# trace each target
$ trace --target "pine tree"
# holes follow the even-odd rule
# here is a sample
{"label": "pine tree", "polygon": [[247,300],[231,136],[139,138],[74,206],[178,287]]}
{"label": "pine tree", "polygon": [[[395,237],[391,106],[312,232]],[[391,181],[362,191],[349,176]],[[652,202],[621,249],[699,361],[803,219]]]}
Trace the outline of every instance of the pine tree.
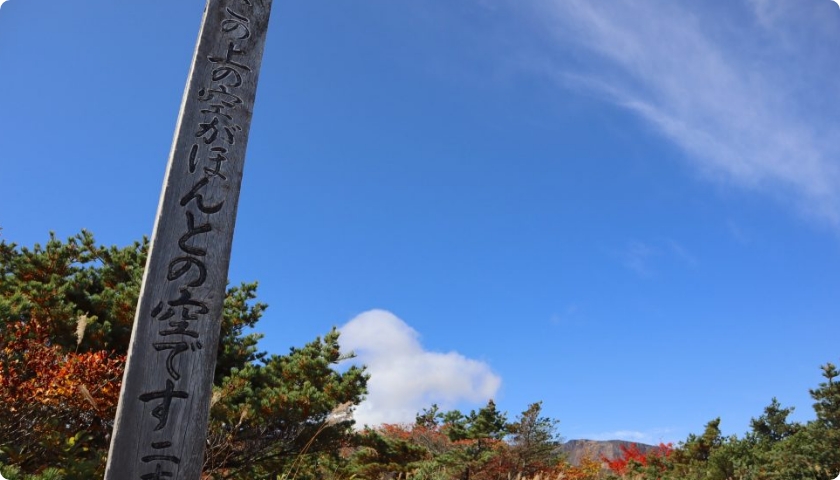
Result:
{"label": "pine tree", "polygon": [[491,438],[489,439],[500,440],[506,435],[506,428],[507,424],[506,415],[498,410],[494,401],[490,399],[485,407],[482,407],[478,412],[472,411],[468,418],[468,437],[476,440]]}
{"label": "pine tree", "polygon": [[800,424],[787,422],[788,416],[794,411],[794,407],[786,408],[782,408],[778,400],[774,397],[771,402],[765,409],[763,414],[758,418],[753,418],[750,423],[753,433],[757,442],[771,445],[784,439],[794,434],[801,428]]}
{"label": "pine tree", "polygon": [[828,363],[820,368],[823,370],[823,376],[827,381],[820,384],[819,388],[810,390],[810,394],[815,401],[814,408],[817,415],[817,419],[827,428],[840,428],[840,383],[834,381],[840,374],[833,363]]}
{"label": "pine tree", "polygon": [[[83,232],[63,242],[51,235],[48,243],[27,248],[0,241],[0,464],[13,465],[20,474],[49,471],[70,478],[102,477],[148,245],[146,239],[124,248],[98,246],[90,233]],[[331,367],[342,360],[336,330],[285,356],[268,356],[256,348],[260,335],[247,332],[257,323],[267,306],[255,302],[257,283],[245,283],[228,289],[225,301],[210,417],[205,472],[208,478],[259,478],[285,469],[302,456],[334,452],[352,437],[352,419],[337,416],[362,401],[368,376],[362,368],[349,368],[340,373]]]}
{"label": "pine tree", "polygon": [[462,469],[461,480],[468,480],[476,478],[477,474],[486,468],[500,450],[506,448],[502,441],[506,433],[507,420],[506,414],[498,410],[494,401],[490,399],[486,405],[477,411],[471,411],[466,418],[466,436],[467,442],[461,444],[461,449],[452,452],[450,460],[452,464],[460,464]]}
{"label": "pine tree", "polygon": [[511,437],[510,441],[512,452],[516,461],[517,472],[526,477],[532,477],[537,473],[548,469],[555,465],[560,457],[556,452],[560,442],[557,432],[557,420],[542,416],[542,402],[537,402],[532,404],[518,416],[516,421],[508,427]]}

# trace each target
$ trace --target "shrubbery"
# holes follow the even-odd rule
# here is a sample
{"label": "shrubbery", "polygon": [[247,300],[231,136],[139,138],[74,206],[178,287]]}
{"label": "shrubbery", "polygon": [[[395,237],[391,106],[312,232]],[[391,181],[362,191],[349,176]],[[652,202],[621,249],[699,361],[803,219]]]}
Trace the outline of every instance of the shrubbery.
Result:
{"label": "shrubbery", "polygon": [[[363,368],[333,369],[342,359],[337,330],[283,356],[257,351],[258,334],[250,333],[267,306],[255,302],[257,283],[245,283],[229,289],[225,300],[208,433],[204,479],[366,479],[509,480],[514,478],[588,480],[600,479],[679,480],[830,480],[840,471],[840,374],[832,363],[822,366],[824,381],[812,392],[816,419],[803,424],[788,421],[792,408],[784,408],[774,398],[743,437],[722,437],[719,418],[709,422],[701,435],[691,435],[677,446],[665,445],[645,453],[630,446],[618,459],[588,458],[575,467],[564,461],[558,447],[557,421],[543,416],[541,401],[530,405],[510,423],[491,400],[481,409],[464,414],[456,410],[443,412],[434,405],[418,414],[414,425],[386,425],[354,432],[348,412],[363,399],[368,378]],[[0,472],[11,480],[87,479],[102,476],[147,249],[145,240],[124,248],[98,246],[91,234],[84,232],[63,242],[53,237],[43,246],[28,248],[0,241]]]}

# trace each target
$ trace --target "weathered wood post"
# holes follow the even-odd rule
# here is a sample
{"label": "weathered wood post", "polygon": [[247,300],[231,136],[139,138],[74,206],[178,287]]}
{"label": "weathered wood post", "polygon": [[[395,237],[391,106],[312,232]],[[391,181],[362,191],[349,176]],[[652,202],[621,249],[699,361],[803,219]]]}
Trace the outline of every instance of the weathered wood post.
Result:
{"label": "weathered wood post", "polygon": [[201,472],[235,217],[241,182],[245,152],[272,0],[208,0],[176,127],[133,328],[105,475],[106,480],[199,479]]}

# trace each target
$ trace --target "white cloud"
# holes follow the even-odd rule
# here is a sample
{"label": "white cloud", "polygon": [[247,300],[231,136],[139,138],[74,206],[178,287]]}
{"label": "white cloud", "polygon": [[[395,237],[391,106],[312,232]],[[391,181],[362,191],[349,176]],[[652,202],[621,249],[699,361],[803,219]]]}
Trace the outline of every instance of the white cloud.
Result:
{"label": "white cloud", "polygon": [[495,396],[501,384],[501,378],[492,372],[486,363],[467,358],[456,352],[443,353],[426,351],[419,341],[419,334],[407,324],[390,312],[382,310],[370,310],[359,315],[340,328],[342,348],[346,351],[353,351],[357,356],[356,362],[366,365],[371,376],[368,386],[369,393],[366,399],[356,410],[354,415],[358,425],[375,425],[383,423],[397,423],[414,422],[415,414],[434,403],[438,403],[443,408],[450,408],[459,402],[482,403]]}
{"label": "white cloud", "polygon": [[752,239],[746,230],[740,225],[732,220],[727,221],[727,226],[732,236],[736,241],[742,245],[747,245],[751,243]]}
{"label": "white cloud", "polygon": [[766,28],[772,28],[784,13],[789,13],[789,9],[785,3],[777,0],[747,0],[747,2],[753,10],[753,12],[759,23]]}
{"label": "white cloud", "polygon": [[690,267],[696,267],[699,263],[698,259],[683,245],[675,240],[671,239],[666,239],[665,241],[671,254],[684,265]]}
{"label": "white cloud", "polygon": [[658,276],[662,268],[688,268],[692,269],[698,266],[700,262],[682,243],[670,238],[661,238],[653,241],[643,242],[631,239],[622,249],[617,250],[613,253],[623,265],[626,268],[634,272],[642,278],[652,278]]}
{"label": "white cloud", "polygon": [[[568,49],[572,45],[591,54],[584,67],[556,66],[553,73],[567,87],[584,87],[639,115],[666,137],[684,150],[704,174],[723,182],[760,191],[797,205],[804,213],[840,228],[840,172],[836,160],[840,155],[836,129],[840,98],[828,86],[836,77],[829,50],[836,48],[838,36],[817,23],[805,34],[815,15],[801,13],[792,19],[779,13],[792,8],[793,2],[749,0],[742,12],[744,19],[728,20],[719,12],[699,11],[697,2],[682,3],[662,0],[593,2],[588,0],[537,0],[558,49]],[[796,9],[815,11],[818,6],[796,1]],[[779,22],[797,22],[798,36],[790,35],[791,26]],[[825,1],[826,13],[836,13],[826,7],[837,7]],[[834,30],[840,23],[840,15],[835,15]]]}
{"label": "white cloud", "polygon": [[576,304],[569,304],[559,313],[554,313],[550,318],[551,324],[565,327],[582,325],[586,322],[582,316],[581,308]]}
{"label": "white cloud", "polygon": [[659,253],[654,248],[647,244],[633,240],[621,253],[623,263],[625,267],[635,272],[640,276],[646,278],[652,276],[652,270],[650,265],[651,257]]}

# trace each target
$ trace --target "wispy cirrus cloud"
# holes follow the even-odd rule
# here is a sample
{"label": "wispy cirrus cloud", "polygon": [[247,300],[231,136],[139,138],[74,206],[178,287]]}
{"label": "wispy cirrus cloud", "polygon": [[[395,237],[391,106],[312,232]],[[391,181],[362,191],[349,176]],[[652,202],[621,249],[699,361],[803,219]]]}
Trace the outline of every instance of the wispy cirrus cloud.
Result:
{"label": "wispy cirrus cloud", "polygon": [[[542,0],[536,2],[551,35],[553,48],[588,52],[591,58],[575,67],[556,63],[550,71],[567,87],[587,89],[635,113],[686,152],[703,173],[719,181],[772,195],[835,227],[840,227],[840,171],[836,159],[840,157],[837,131],[840,97],[825,85],[836,77],[833,55],[839,36],[840,18],[835,5],[788,1],[745,0],[734,9],[741,17],[728,18],[704,8],[697,2],[673,2],[662,0],[594,2],[583,0]],[[835,13],[834,29],[823,28],[826,14]],[[822,6],[828,12],[814,12]]]}
{"label": "wispy cirrus cloud", "polygon": [[622,261],[625,267],[635,272],[642,277],[649,277],[653,274],[650,264],[651,257],[657,254],[656,249],[645,243],[636,241],[632,241],[622,252],[620,252]]}
{"label": "wispy cirrus cloud", "polygon": [[651,241],[645,241],[631,240],[622,248],[612,252],[619,260],[624,267],[634,272],[642,278],[652,278],[660,271],[658,267],[675,266],[682,268],[696,268],[700,263],[696,256],[692,253],[682,244],[674,239],[662,238]]}

